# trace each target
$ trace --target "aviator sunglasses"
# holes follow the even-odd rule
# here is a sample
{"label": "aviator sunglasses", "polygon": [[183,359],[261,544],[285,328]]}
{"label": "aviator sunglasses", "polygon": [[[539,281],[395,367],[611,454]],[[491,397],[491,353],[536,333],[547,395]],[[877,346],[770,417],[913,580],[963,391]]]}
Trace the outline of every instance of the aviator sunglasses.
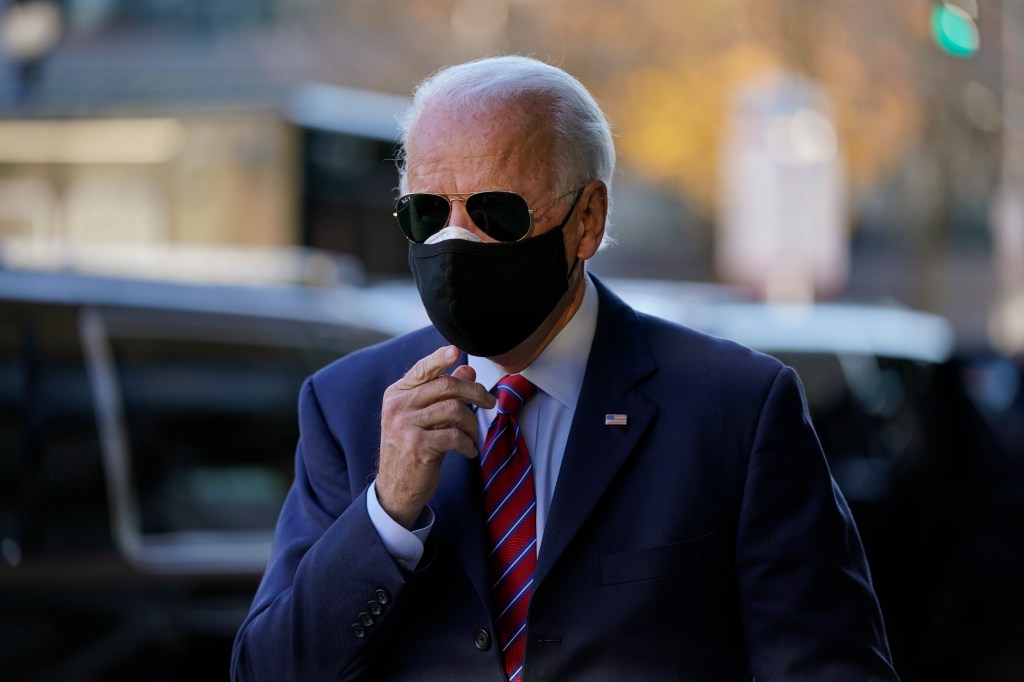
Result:
{"label": "aviator sunglasses", "polygon": [[[475,193],[450,195],[462,197],[450,199],[443,195],[427,193],[414,193],[401,196],[397,201],[394,215],[407,239],[415,243],[422,243],[446,226],[451,215],[453,201],[464,202],[468,214],[476,227],[495,240],[502,242],[515,242],[527,237],[532,229],[535,210],[530,208],[525,198],[511,191],[485,191]],[[583,187],[562,194],[538,209],[538,215],[564,197],[577,191],[577,202]]]}

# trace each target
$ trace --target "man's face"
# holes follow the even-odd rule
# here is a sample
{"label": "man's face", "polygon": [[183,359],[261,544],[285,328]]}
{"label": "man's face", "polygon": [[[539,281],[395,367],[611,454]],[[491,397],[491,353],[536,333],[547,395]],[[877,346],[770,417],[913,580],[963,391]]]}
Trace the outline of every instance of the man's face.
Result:
{"label": "man's face", "polygon": [[[409,134],[406,147],[407,193],[424,192],[445,195],[452,199],[463,199],[469,193],[492,190],[513,191],[523,196],[534,211],[533,237],[554,228],[565,216],[568,206],[563,201],[550,205],[561,190],[555,184],[550,152],[553,137],[542,117],[524,114],[525,106],[478,112],[467,111],[451,113],[429,108],[419,114]],[[495,241],[473,225],[462,201],[453,201],[450,225],[468,229],[484,241]]]}

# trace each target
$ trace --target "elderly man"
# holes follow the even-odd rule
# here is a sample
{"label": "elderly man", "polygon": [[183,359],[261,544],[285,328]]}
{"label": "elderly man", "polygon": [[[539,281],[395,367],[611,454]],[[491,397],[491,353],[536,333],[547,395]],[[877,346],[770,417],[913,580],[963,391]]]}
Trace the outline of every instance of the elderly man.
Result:
{"label": "elderly man", "polygon": [[433,326],[345,357],[310,377],[302,389],[295,482],[283,507],[267,572],[237,638],[231,667],[234,679],[597,680],[894,680],[883,625],[854,521],[830,476],[794,372],[770,357],[633,311],[585,270],[603,240],[615,154],[607,121],[589,93],[566,72],[533,59],[503,56],[441,70],[419,86],[403,127],[405,152],[396,217],[409,242],[409,262]]}

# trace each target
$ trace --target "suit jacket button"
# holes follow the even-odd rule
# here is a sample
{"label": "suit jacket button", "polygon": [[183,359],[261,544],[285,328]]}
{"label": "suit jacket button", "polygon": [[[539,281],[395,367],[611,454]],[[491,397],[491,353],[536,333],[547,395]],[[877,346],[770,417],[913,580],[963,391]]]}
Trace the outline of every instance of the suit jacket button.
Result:
{"label": "suit jacket button", "polygon": [[383,608],[380,602],[374,600],[368,601],[368,611],[371,615],[375,616],[379,616],[383,612]]}
{"label": "suit jacket button", "polygon": [[358,617],[360,623],[365,627],[370,627],[374,625],[375,621],[373,617],[369,613],[361,612]]}
{"label": "suit jacket button", "polygon": [[366,630],[364,626],[358,623],[352,624],[351,630],[354,636],[358,638],[364,638],[366,635]]}
{"label": "suit jacket button", "polygon": [[375,592],[376,601],[383,605],[387,605],[390,600],[390,595],[386,590],[382,589],[377,589]]}
{"label": "suit jacket button", "polygon": [[489,649],[491,645],[491,637],[489,633],[486,629],[480,628],[474,633],[474,642],[477,649],[481,651],[485,651]]}

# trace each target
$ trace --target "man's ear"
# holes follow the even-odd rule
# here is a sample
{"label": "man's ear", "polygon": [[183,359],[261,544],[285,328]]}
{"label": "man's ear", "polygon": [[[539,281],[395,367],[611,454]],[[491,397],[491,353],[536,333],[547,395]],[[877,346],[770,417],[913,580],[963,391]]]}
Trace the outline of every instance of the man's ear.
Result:
{"label": "man's ear", "polygon": [[606,184],[600,180],[594,180],[586,185],[579,203],[577,226],[579,237],[576,253],[577,258],[584,260],[591,258],[597,251],[604,237],[608,203],[608,192]]}

